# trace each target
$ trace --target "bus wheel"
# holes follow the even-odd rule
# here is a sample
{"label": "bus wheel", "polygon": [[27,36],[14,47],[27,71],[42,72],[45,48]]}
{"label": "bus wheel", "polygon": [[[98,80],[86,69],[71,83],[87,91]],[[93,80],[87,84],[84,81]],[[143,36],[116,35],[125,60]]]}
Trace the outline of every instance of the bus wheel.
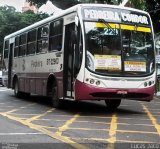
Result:
{"label": "bus wheel", "polygon": [[61,106],[61,102],[62,102],[59,98],[58,100],[57,87],[58,86],[54,86],[52,90],[52,104],[54,108],[60,108]]}
{"label": "bus wheel", "polygon": [[121,99],[118,99],[114,100],[105,100],[106,105],[108,110],[114,110],[118,108],[121,102]]}
{"label": "bus wheel", "polygon": [[15,97],[16,97],[20,98],[21,96],[21,92],[19,91],[18,80],[16,80],[14,86],[14,93]]}

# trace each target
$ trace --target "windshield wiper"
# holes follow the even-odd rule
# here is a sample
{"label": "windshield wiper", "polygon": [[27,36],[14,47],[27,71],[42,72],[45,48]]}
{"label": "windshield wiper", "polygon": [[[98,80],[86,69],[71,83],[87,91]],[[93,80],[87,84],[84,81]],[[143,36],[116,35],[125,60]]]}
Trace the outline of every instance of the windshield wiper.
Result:
{"label": "windshield wiper", "polygon": [[114,34],[115,35],[116,35],[116,31],[110,26],[110,24],[103,19],[98,19],[98,22],[104,23],[109,29],[111,29]]}

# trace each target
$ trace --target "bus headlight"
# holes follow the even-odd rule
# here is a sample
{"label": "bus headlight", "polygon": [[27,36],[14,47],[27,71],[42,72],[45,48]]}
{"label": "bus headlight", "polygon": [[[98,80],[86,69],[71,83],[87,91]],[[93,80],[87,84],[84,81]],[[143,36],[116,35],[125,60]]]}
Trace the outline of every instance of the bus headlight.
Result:
{"label": "bus headlight", "polygon": [[94,84],[95,80],[93,79],[91,79],[90,82],[90,84]]}
{"label": "bus headlight", "polygon": [[151,80],[150,82],[149,80],[149,86],[153,85],[152,84]]}
{"label": "bus headlight", "polygon": [[145,82],[144,85],[144,87],[147,87],[147,82]]}
{"label": "bus headlight", "polygon": [[154,84],[156,82],[152,81],[147,81],[149,82],[144,82],[144,87],[150,86]]}
{"label": "bus headlight", "polygon": [[97,86],[100,85],[100,81],[96,81],[96,84]]}
{"label": "bus headlight", "polygon": [[96,86],[102,87],[106,87],[104,83],[99,80],[94,79],[90,78],[86,78],[85,81],[85,83]]}

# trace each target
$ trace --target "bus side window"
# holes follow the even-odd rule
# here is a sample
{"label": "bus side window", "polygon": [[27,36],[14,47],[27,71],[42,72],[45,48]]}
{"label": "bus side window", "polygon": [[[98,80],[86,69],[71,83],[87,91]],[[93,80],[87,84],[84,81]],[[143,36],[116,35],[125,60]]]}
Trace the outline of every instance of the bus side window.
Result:
{"label": "bus side window", "polygon": [[8,54],[9,46],[9,40],[7,40],[5,41],[4,54],[4,58],[8,58]]}
{"label": "bus side window", "polygon": [[43,52],[47,52],[48,46],[48,37],[49,29],[49,25],[48,25],[38,28],[38,33],[37,48],[37,53]]}
{"label": "bus side window", "polygon": [[36,48],[36,38],[37,30],[35,29],[29,32],[28,33],[28,37],[27,50],[27,55],[31,54],[35,54]]}
{"label": "bus side window", "polygon": [[26,45],[27,37],[25,32],[24,34],[20,35],[19,42],[19,54],[17,55],[21,56],[24,56],[26,52]]}
{"label": "bus side window", "polygon": [[63,20],[58,20],[56,21],[51,23],[50,25],[50,29],[49,42],[49,51],[61,51],[62,47],[62,40],[63,26]]}
{"label": "bus side window", "polygon": [[15,39],[15,43],[14,52],[14,57],[18,57],[19,47],[19,37],[18,35]]}

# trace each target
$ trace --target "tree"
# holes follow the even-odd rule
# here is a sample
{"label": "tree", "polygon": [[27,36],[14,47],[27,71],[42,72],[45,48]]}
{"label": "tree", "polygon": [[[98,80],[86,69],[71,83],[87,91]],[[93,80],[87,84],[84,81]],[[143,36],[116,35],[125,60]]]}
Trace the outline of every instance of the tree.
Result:
{"label": "tree", "polygon": [[[54,5],[62,9],[65,9],[70,7],[79,3],[100,3],[115,4],[119,4],[124,0],[50,0]],[[128,2],[131,2],[134,6],[136,8],[149,11],[154,10],[156,10],[160,8],[160,0],[128,0]],[[27,0],[30,2],[34,4],[37,4],[38,8],[39,7],[47,2],[47,0]]]}
{"label": "tree", "polygon": [[146,7],[147,9],[146,10],[150,12],[150,11],[154,11],[155,10],[160,9],[160,0],[146,0]]}
{"label": "tree", "polygon": [[141,10],[146,10],[147,8],[146,0],[131,0],[129,1],[133,7]]}
{"label": "tree", "polygon": [[[102,3],[113,4],[117,4],[121,2],[123,0],[49,0],[57,7],[63,9],[65,9],[80,3],[100,3],[104,4]],[[39,7],[46,3],[48,0],[27,0],[33,4],[37,4],[38,8]]]}
{"label": "tree", "polygon": [[25,27],[30,25],[47,17],[49,16],[46,14],[34,14],[33,12],[29,11],[24,13],[18,12],[15,11],[17,10],[13,7],[9,6],[3,6],[5,7],[0,7],[0,38],[0,52],[2,52],[3,46],[3,41],[5,36],[12,33]]}
{"label": "tree", "polygon": [[146,10],[150,13],[153,24],[154,30],[155,33],[159,33],[160,31],[160,0],[146,0],[146,7],[147,9]]}

